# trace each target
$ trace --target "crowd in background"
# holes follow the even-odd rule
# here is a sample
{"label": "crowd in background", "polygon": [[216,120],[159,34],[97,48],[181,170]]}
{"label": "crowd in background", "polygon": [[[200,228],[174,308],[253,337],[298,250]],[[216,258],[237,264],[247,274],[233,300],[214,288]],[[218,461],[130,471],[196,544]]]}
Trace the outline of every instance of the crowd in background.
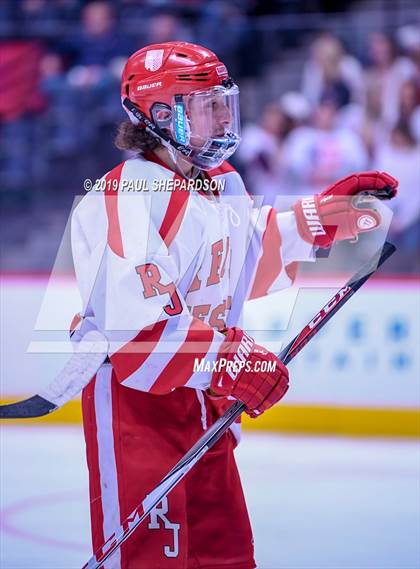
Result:
{"label": "crowd in background", "polygon": [[[241,87],[252,81],[261,104],[252,113],[246,104],[242,106],[243,141],[233,162],[243,175],[250,193],[264,194],[266,202],[273,203],[278,195],[315,193],[349,172],[370,169],[387,170],[400,180],[400,194],[393,207],[392,236],[402,250],[401,270],[408,271],[420,250],[419,222],[420,212],[420,35],[418,23],[412,21],[384,30],[367,26],[362,40],[350,47],[348,39],[352,34],[309,29],[314,20],[305,20],[302,15],[326,14],[335,9],[334,3],[326,0],[254,1],[141,1],[21,0],[0,3],[0,169],[1,183],[0,200],[8,215],[16,207],[21,210],[46,204],[80,193],[80,182],[87,177],[95,179],[121,160],[121,153],[111,145],[116,126],[124,117],[119,100],[119,80],[126,57],[144,45],[177,39],[200,43],[217,52]],[[304,55],[296,86],[267,91],[262,75],[269,65],[280,64],[290,51],[298,48]],[[340,10],[352,3],[342,2]]]}
{"label": "crowd in background", "polygon": [[318,192],[341,177],[356,171],[375,169],[391,172],[400,182],[398,199],[390,203],[394,213],[390,230],[392,239],[411,259],[418,255],[420,244],[420,42],[419,28],[408,26],[398,30],[397,40],[382,32],[371,33],[368,38],[367,66],[363,66],[359,60],[347,53],[338,37],[329,33],[320,35],[313,41],[303,72],[300,92],[285,93],[276,101],[265,107],[260,122],[245,127],[239,156],[250,190],[255,193],[265,193],[269,201],[274,202],[279,193],[310,194]]}

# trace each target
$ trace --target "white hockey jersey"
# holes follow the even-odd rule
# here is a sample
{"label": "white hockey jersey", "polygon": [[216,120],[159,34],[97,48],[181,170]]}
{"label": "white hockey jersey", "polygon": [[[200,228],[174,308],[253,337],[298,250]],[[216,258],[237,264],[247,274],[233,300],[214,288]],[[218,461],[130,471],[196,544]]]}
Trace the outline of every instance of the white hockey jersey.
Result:
{"label": "white hockey jersey", "polygon": [[[156,159],[138,157],[123,162],[108,173],[93,191],[84,197],[74,211],[72,219],[72,246],[76,275],[83,302],[82,320],[74,336],[77,341],[91,328],[99,329],[110,341],[109,357],[118,381],[127,387],[158,394],[168,393],[180,385],[205,390],[211,381],[211,366],[224,339],[222,328],[240,325],[243,302],[287,287],[292,283],[297,261],[311,260],[313,248],[299,237],[293,212],[278,213],[269,206],[255,208],[238,173],[227,163],[208,173],[209,179],[218,181],[220,192],[211,195],[182,188],[185,180]],[[202,358],[211,363],[200,371],[194,371],[194,362]]]}

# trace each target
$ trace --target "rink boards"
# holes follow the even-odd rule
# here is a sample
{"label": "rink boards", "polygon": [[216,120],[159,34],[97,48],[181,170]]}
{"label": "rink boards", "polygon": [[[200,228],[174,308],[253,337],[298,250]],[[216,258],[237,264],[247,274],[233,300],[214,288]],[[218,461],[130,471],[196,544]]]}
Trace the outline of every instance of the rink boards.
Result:
{"label": "rink boards", "polygon": [[[420,425],[419,408],[419,322],[420,306],[418,281],[410,278],[387,279],[383,278],[370,282],[354,296],[317,337],[313,339],[290,365],[291,387],[284,401],[256,421],[243,420],[246,428],[293,432],[373,435],[419,436]],[[64,364],[71,350],[67,330],[74,313],[80,309],[80,299],[73,279],[67,275],[55,275],[50,279],[44,275],[4,275],[1,279],[1,398],[3,402],[31,395],[47,385]],[[276,352],[303,327],[344,281],[343,277],[337,276],[324,280],[303,279],[292,289],[247,303],[244,313],[244,327],[259,341]],[[73,401],[43,421],[78,422],[81,418],[79,401]]]}

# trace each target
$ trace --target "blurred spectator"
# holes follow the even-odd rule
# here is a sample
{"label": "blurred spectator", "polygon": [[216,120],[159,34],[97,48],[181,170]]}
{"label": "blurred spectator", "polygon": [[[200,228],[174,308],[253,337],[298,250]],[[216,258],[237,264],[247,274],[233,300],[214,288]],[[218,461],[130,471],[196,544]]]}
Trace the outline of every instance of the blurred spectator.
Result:
{"label": "blurred spectator", "polygon": [[273,103],[264,108],[259,124],[250,124],[244,128],[242,141],[238,153],[238,159],[244,164],[244,172],[248,191],[255,195],[263,195],[269,198],[280,191],[281,162],[281,143],[285,127],[285,117],[277,104]]}
{"label": "blurred spectator", "polygon": [[402,84],[400,90],[399,111],[398,122],[406,124],[418,143],[420,140],[420,86],[419,81],[411,80]]}
{"label": "blurred spectator", "polygon": [[[70,86],[68,82],[68,78],[65,72],[62,57],[56,53],[47,53],[43,58],[40,65],[41,77],[41,88],[47,99],[49,104],[49,108],[44,121],[46,128],[50,151],[53,156],[73,154],[77,151],[78,146],[80,143],[80,127],[74,91]],[[85,117],[85,122],[89,122],[89,117]]]}
{"label": "blurred spectator", "polygon": [[413,24],[403,26],[397,30],[397,40],[400,47],[404,55],[410,58],[417,66],[418,70],[420,69],[420,29],[419,25]]}
{"label": "blurred spectator", "polygon": [[184,22],[180,19],[175,11],[164,10],[157,13],[150,19],[147,26],[145,44],[163,43],[170,41],[193,41],[192,34]]}
{"label": "blurred spectator", "polygon": [[[317,33],[299,22],[299,11],[325,9],[326,2],[231,0],[42,0],[0,0],[0,29],[5,39],[0,47],[0,198],[11,195],[25,205],[36,199],[36,187],[45,208],[45,191],[53,187],[56,195],[71,197],[84,177],[94,178],[122,158],[111,143],[116,125],[123,116],[119,98],[119,83],[122,67],[128,55],[146,44],[178,40],[202,43],[215,51],[239,83],[242,93],[242,116],[245,121],[286,88],[294,88],[299,81],[299,66],[307,33]],[[364,71],[358,60],[348,54],[335,33],[318,33],[304,64],[302,83],[303,93],[286,93],[279,102],[268,105],[259,116],[259,123],[246,125],[237,158],[249,190],[255,194],[264,194],[266,202],[273,203],[277,195],[315,192],[347,173],[369,167],[388,169],[401,180],[400,196],[395,202],[395,216],[391,229],[400,246],[399,258],[404,259],[404,252],[420,246],[415,224],[419,214],[420,66],[420,35],[418,25],[411,23],[395,30],[396,45],[384,32],[369,35],[369,67]],[[361,52],[360,37],[365,37],[372,23],[359,30],[348,27],[344,15],[336,29],[345,31],[356,40],[355,49]],[[284,14],[296,23],[287,31]],[[404,16],[404,7],[392,6],[392,10]],[[398,17],[395,21],[404,22],[409,18]],[[38,41],[16,37],[43,38]],[[404,271],[411,264],[406,257]],[[382,2],[384,14],[389,3]]]}
{"label": "blurred spectator", "polygon": [[329,89],[333,86],[341,85],[347,89],[349,93],[351,102],[362,104],[364,101],[364,85],[361,65],[355,58],[346,53],[340,40],[335,35],[325,33],[318,36],[311,46],[310,59],[305,63],[302,80],[302,92],[314,108],[317,106],[321,99]]}
{"label": "blurred spectator", "polygon": [[284,150],[284,162],[288,170],[289,188],[298,194],[314,193],[319,191],[338,179],[354,171],[367,169],[368,161],[368,156],[361,138],[352,130],[339,126],[338,120],[339,112],[337,101],[332,98],[324,98],[314,112],[311,125],[298,127],[287,138]]}
{"label": "blurred spectator", "polygon": [[259,124],[250,124],[244,129],[242,142],[239,151],[238,159],[242,162],[248,190],[252,195],[265,195],[265,203],[273,203],[276,196],[287,193],[287,189],[284,184],[284,168],[282,150],[282,143],[290,132],[305,121],[309,115],[309,105],[305,98],[299,93],[290,92],[285,94],[278,103],[273,103],[265,107]]}
{"label": "blurred spectator", "polygon": [[245,55],[239,51],[247,31],[247,23],[245,15],[245,2],[229,1],[231,2],[216,0],[216,1],[204,3],[198,23],[197,30],[197,43],[201,44],[216,52],[220,60],[224,62],[233,77],[238,77],[241,73],[241,58]]}
{"label": "blurred spectator", "polygon": [[31,26],[31,29],[37,33],[47,33],[50,29],[51,23],[57,15],[54,5],[46,0],[22,0],[21,2],[17,2],[20,13],[20,19],[22,24],[27,27]]}
{"label": "blurred spectator", "polygon": [[118,27],[115,13],[113,5],[108,2],[99,0],[88,4],[82,10],[81,18],[82,30],[71,39],[68,45],[69,52],[74,56],[74,65],[107,67],[114,58],[124,56],[128,57],[135,48],[132,41]]}
{"label": "blurred spectator", "polygon": [[368,117],[376,121],[380,121],[386,128],[390,128],[397,123],[399,112],[399,102],[400,90],[403,83],[416,77],[416,66],[408,57],[399,57],[397,53],[397,46],[391,37],[381,32],[377,32],[370,35],[369,40],[369,48],[370,66],[365,75],[367,91],[367,107]]}
{"label": "blurred spectator", "polygon": [[373,168],[383,171],[388,171],[399,180],[399,186],[397,198],[391,201],[390,205],[394,212],[391,228],[392,239],[400,247],[399,256],[406,254],[410,255],[413,261],[413,254],[420,246],[420,153],[420,143],[415,140],[406,123],[400,123],[392,130],[389,142],[378,146]]}
{"label": "blurred spectator", "polygon": [[19,23],[15,30],[20,34],[23,32],[32,36],[49,37],[55,37],[58,31],[64,22],[75,21],[78,17],[82,0],[23,0],[15,1],[11,0],[14,5],[14,15],[18,17]]}
{"label": "blurred spectator", "polygon": [[47,122],[51,143],[50,156],[71,157],[78,151],[84,151],[97,145],[101,127],[111,125],[120,114],[118,87],[120,77],[121,63],[135,48],[132,41],[118,26],[114,5],[104,1],[95,1],[85,5],[81,13],[82,29],[67,42],[62,49],[65,59],[70,58],[74,63],[67,72],[64,68],[62,60],[56,55],[49,54],[43,62],[43,90],[52,103]]}
{"label": "blurred spectator", "polygon": [[285,131],[285,135],[298,126],[299,126],[309,119],[311,112],[309,102],[300,92],[290,91],[281,96],[279,103],[280,107],[288,120],[287,127]]}

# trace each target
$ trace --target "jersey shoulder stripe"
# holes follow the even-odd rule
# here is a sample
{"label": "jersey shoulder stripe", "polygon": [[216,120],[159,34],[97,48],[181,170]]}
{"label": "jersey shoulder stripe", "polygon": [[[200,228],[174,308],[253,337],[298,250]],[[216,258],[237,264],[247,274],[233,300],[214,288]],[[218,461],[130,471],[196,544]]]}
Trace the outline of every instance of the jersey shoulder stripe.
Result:
{"label": "jersey shoulder stripe", "polygon": [[[118,191],[115,191],[113,188],[118,186],[120,182],[122,170],[124,166],[125,162],[123,162],[107,173],[105,177],[105,190],[104,195],[106,210],[108,221],[108,236],[107,240],[109,246],[115,254],[124,258],[124,254],[118,208]],[[116,186],[112,185],[115,180],[116,182]]]}
{"label": "jersey shoulder stripe", "polygon": [[[185,214],[189,198],[190,193],[191,192],[177,188],[171,194],[169,201],[159,232],[159,233],[168,248],[175,237],[179,229]],[[175,179],[183,180],[181,176],[175,175]]]}

